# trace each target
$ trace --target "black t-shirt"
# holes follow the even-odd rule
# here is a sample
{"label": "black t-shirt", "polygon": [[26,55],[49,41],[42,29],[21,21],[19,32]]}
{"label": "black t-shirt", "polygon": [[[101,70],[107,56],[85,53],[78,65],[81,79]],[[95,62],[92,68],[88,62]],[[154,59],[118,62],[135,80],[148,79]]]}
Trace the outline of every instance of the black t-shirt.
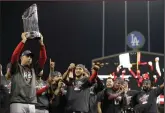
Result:
{"label": "black t-shirt", "polygon": [[49,112],[52,113],[64,113],[65,111],[66,102],[66,98],[65,95],[59,94],[61,95],[55,96],[55,97],[50,105],[49,111],[50,110]]}
{"label": "black t-shirt", "polygon": [[76,80],[73,80],[72,85],[68,86],[67,89],[67,110],[72,111],[88,112],[89,110],[89,104],[90,92],[90,88],[89,81],[88,83],[89,78],[85,77],[84,78]]}
{"label": "black t-shirt", "polygon": [[113,94],[117,93],[115,91],[110,88],[106,89],[105,89],[98,94],[98,101],[101,102],[102,102],[102,113],[121,113],[122,101],[118,101],[115,99],[110,100],[108,99],[108,95],[109,93]]}
{"label": "black t-shirt", "polygon": [[99,90],[99,86],[98,88],[99,84],[98,83],[94,83],[90,88],[90,96],[89,103],[90,109],[88,113],[97,113],[97,91]]}
{"label": "black t-shirt", "polygon": [[151,113],[149,112],[157,113],[158,109],[157,108],[156,102],[157,98],[163,91],[164,90],[159,87],[158,87],[154,89],[152,89],[149,91],[148,92],[142,91],[139,93],[138,94],[136,97],[136,99],[137,105],[135,107],[136,109],[141,111],[141,113]]}
{"label": "black t-shirt", "polygon": [[123,107],[126,109],[132,108],[134,104],[133,99],[133,97],[140,91],[133,90],[129,90],[131,91],[127,91],[127,92],[124,96],[123,103]]}
{"label": "black t-shirt", "polygon": [[51,101],[53,102],[49,104],[49,112],[52,113],[64,113],[66,104],[66,97],[61,91],[59,95],[54,95],[54,91],[56,90],[57,86],[58,85],[52,85],[51,88],[50,86],[48,90],[49,100],[54,99]]}
{"label": "black t-shirt", "polygon": [[88,113],[97,113],[97,95],[90,95],[89,104],[90,108]]}

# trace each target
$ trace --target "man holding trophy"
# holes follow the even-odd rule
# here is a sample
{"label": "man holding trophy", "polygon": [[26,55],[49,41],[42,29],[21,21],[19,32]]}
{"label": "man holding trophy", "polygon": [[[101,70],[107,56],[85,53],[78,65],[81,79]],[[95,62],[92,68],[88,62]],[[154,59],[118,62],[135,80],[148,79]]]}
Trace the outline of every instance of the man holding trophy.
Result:
{"label": "man holding trophy", "polygon": [[[38,21],[36,15],[36,11],[33,10],[36,9],[36,5],[32,5],[28,10],[26,10],[24,14],[28,14],[29,15],[22,15],[25,17],[26,16],[26,19],[24,18],[24,33],[22,33],[22,41],[18,44],[13,53],[11,59],[11,74],[12,80],[11,78],[12,83],[11,88],[11,96],[10,113],[35,113],[35,104],[37,103],[36,94],[36,75],[38,75],[43,68],[47,58],[46,51],[43,41],[43,37],[39,32],[38,27],[38,23],[34,23]],[[36,65],[33,66],[32,64],[32,60],[34,55],[30,50],[25,50],[21,55],[21,53],[23,49],[25,44],[29,39],[38,39],[40,44],[40,51],[39,60],[38,60]],[[25,25],[26,21],[30,23]],[[32,36],[31,32],[33,32],[34,33]],[[19,58],[21,62],[19,64]],[[37,35],[35,34],[36,32],[37,34]]]}

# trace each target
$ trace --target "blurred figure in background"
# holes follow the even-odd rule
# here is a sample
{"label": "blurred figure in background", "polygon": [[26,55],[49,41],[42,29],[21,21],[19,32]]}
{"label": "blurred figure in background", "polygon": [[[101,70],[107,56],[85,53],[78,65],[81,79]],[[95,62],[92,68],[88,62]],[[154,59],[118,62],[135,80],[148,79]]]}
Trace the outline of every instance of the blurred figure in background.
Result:
{"label": "blurred figure in background", "polygon": [[7,81],[5,77],[2,72],[2,66],[0,63],[0,109],[1,113],[10,113],[9,107],[10,105],[10,99],[9,88],[10,88],[8,84],[7,85]]}

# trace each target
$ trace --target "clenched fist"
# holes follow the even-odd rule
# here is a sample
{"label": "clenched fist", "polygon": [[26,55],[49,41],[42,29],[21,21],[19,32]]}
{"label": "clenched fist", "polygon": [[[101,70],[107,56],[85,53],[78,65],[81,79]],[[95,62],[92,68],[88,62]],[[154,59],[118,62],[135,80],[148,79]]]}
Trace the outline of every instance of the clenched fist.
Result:
{"label": "clenched fist", "polygon": [[27,39],[26,36],[26,34],[28,33],[24,32],[21,34],[22,42],[25,43]]}
{"label": "clenched fist", "polygon": [[96,72],[97,71],[100,69],[100,66],[96,65],[94,65],[93,68]]}
{"label": "clenched fist", "polygon": [[71,70],[75,68],[75,64],[73,63],[72,62],[68,68],[70,70]]}

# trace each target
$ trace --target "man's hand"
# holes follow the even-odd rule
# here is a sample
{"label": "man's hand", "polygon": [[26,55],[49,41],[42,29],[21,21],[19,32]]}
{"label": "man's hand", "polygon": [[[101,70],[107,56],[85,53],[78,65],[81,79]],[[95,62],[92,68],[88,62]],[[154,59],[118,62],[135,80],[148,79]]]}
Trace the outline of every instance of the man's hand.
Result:
{"label": "man's hand", "polygon": [[58,88],[61,88],[63,84],[64,83],[60,80],[58,83]]}
{"label": "man's hand", "polygon": [[75,64],[73,63],[72,62],[68,68],[70,70],[71,70],[75,68]]}
{"label": "man's hand", "polygon": [[152,62],[150,60],[148,63],[149,66],[152,66]]}
{"label": "man's hand", "polygon": [[50,59],[50,69],[53,70],[54,70],[55,66],[55,62],[52,62],[51,57]]}
{"label": "man's hand", "polygon": [[155,62],[159,62],[159,57],[156,57],[155,60]]}
{"label": "man's hand", "polygon": [[96,72],[97,71],[100,69],[100,66],[96,65],[94,65],[93,68]]}
{"label": "man's hand", "polygon": [[72,62],[68,68],[68,73],[69,71],[68,76],[70,78],[74,78],[73,73],[73,69],[75,68],[75,64],[73,63]]}
{"label": "man's hand", "polygon": [[22,41],[24,44],[27,40],[26,36],[27,32],[23,32],[21,36],[22,37]]}
{"label": "man's hand", "polygon": [[132,65],[131,63],[130,66],[128,68],[129,71],[131,71]]}
{"label": "man's hand", "polygon": [[43,36],[40,32],[40,40],[39,41],[41,45],[44,45],[43,40]]}
{"label": "man's hand", "polygon": [[120,85],[119,90],[117,92],[121,94],[124,93],[125,89],[124,86]]}

